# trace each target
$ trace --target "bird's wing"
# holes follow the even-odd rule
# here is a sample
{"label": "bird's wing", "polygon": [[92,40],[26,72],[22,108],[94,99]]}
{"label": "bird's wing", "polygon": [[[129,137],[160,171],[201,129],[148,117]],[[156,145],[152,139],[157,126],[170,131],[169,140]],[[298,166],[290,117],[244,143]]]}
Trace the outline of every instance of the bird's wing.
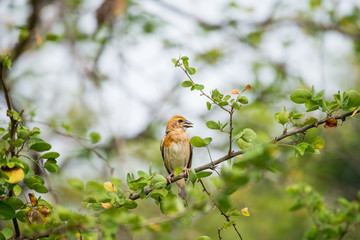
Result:
{"label": "bird's wing", "polygon": [[187,166],[187,168],[191,168],[192,164],[192,159],[193,151],[193,147],[190,142],[189,140],[190,153],[189,160]]}
{"label": "bird's wing", "polygon": [[164,165],[167,170],[170,175],[171,173],[171,171],[169,169],[169,163],[165,158],[164,147],[164,143],[167,135],[165,135],[162,140],[160,146],[160,148],[164,164]]}

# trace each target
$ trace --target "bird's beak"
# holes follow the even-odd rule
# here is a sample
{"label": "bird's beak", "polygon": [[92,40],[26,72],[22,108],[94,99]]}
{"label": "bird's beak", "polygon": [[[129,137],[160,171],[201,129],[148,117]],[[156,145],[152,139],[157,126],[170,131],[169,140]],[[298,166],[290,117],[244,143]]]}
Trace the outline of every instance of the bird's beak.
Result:
{"label": "bird's beak", "polygon": [[187,120],[186,120],[183,126],[186,128],[188,128],[193,127],[193,123]]}

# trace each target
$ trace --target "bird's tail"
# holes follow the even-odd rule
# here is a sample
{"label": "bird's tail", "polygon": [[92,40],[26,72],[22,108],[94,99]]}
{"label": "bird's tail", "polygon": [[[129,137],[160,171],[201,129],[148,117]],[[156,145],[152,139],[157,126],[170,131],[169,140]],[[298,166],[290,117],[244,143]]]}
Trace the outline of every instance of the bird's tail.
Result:
{"label": "bird's tail", "polygon": [[187,198],[187,194],[185,186],[185,179],[181,179],[176,182],[178,189],[178,196],[184,200],[188,199]]}

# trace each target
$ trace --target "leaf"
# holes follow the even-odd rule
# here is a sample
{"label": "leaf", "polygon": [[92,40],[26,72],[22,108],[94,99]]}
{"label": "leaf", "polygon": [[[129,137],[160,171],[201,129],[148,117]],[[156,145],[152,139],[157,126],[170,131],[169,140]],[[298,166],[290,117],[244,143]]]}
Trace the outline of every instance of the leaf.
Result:
{"label": "leaf", "polygon": [[176,68],[177,67],[178,61],[176,58],[172,58],[171,60],[174,64]]}
{"label": "leaf", "polygon": [[212,138],[210,137],[208,137],[204,139],[205,144],[207,145],[211,143],[212,142]]}
{"label": "leaf", "polygon": [[214,121],[210,121],[212,120],[206,122],[206,126],[210,129],[214,129],[215,130],[220,129],[220,125]]}
{"label": "leaf", "polygon": [[325,141],[320,137],[316,136],[312,138],[309,142],[315,149],[322,149],[324,147],[325,143]]}
{"label": "leaf", "polygon": [[197,178],[204,178],[209,176],[213,173],[209,171],[202,171],[197,173],[196,174]]}
{"label": "leaf", "polygon": [[117,191],[116,188],[113,183],[109,182],[104,182],[103,187],[104,185],[105,190],[108,192],[115,192]]}
{"label": "leaf", "polygon": [[168,194],[168,190],[164,189],[154,189],[151,193],[151,197],[155,198],[153,199],[165,198]]}
{"label": "leaf", "polygon": [[19,196],[20,195],[22,190],[20,186],[19,185],[15,185],[13,189],[14,194],[17,196]]}
{"label": "leaf", "polygon": [[205,147],[207,145],[204,140],[203,138],[202,140],[202,138],[198,136],[193,136],[195,137],[192,137],[190,141],[193,146],[196,147],[200,148],[201,147]]}
{"label": "leaf", "polygon": [[159,174],[157,174],[152,178],[151,183],[156,189],[161,189],[166,187],[167,186],[167,182],[166,178]]}
{"label": "leaf", "polygon": [[199,84],[195,84],[194,86],[196,90],[203,90],[204,89],[204,85]]}
{"label": "leaf", "polygon": [[357,91],[353,90],[349,90],[349,91],[343,93],[343,99],[348,98],[348,100],[346,104],[343,106],[344,110],[349,111],[353,111],[358,107],[360,106],[360,95]]}
{"label": "leaf", "polygon": [[320,92],[315,95],[312,99],[312,100],[316,101],[322,99],[323,94],[324,96],[324,91],[326,90],[321,90]]}
{"label": "leaf", "polygon": [[38,204],[38,199],[31,193],[28,194],[31,204],[33,205],[31,206],[37,206]]}
{"label": "leaf", "polygon": [[123,206],[128,209],[133,209],[137,207],[137,203],[134,201],[127,199],[127,200]]}
{"label": "leaf", "polygon": [[246,96],[242,96],[238,98],[238,101],[243,104],[247,104],[248,102],[248,98]]}
{"label": "leaf", "polygon": [[239,94],[239,91],[236,89],[232,89],[231,92],[231,94]]}
{"label": "leaf", "polygon": [[247,207],[246,207],[242,209],[241,210],[241,214],[245,216],[250,216],[250,214]]}
{"label": "leaf", "polygon": [[48,189],[43,185],[38,183],[36,183],[32,185],[32,190],[33,188],[36,192],[41,193],[48,193]]}
{"label": "leaf", "polygon": [[8,239],[12,238],[13,234],[13,231],[12,230],[8,228],[5,228],[1,230],[0,233],[5,238],[3,239]]}
{"label": "leaf", "polygon": [[55,159],[51,158],[47,160],[44,165],[45,169],[46,169],[50,172],[54,173],[59,171],[59,166],[57,165],[57,161]]}
{"label": "leaf", "polygon": [[249,128],[246,128],[242,131],[243,133],[241,137],[244,141],[249,142],[251,142],[257,138],[257,136],[256,132]]}
{"label": "leaf", "polygon": [[99,142],[101,138],[100,134],[96,132],[91,132],[90,135],[91,143],[94,144]]}
{"label": "leaf", "polygon": [[253,147],[253,143],[249,142],[247,142],[241,138],[239,138],[237,142],[238,147],[241,149],[243,149]]}
{"label": "leaf", "polygon": [[177,167],[174,171],[174,176],[178,176],[179,175],[183,172],[183,168],[179,167]]}
{"label": "leaf", "polygon": [[185,87],[189,87],[193,86],[193,83],[190,81],[185,81],[183,82],[182,82],[181,86],[187,88]]}
{"label": "leaf", "polygon": [[18,220],[22,222],[26,222],[26,216],[27,210],[21,210],[17,212],[15,216]]}
{"label": "leaf", "polygon": [[16,197],[9,197],[7,198],[6,198],[4,202],[11,206],[14,210],[20,209],[24,204],[22,200]]}
{"label": "leaf", "polygon": [[9,220],[15,217],[15,211],[11,206],[4,202],[0,201],[0,220]]}
{"label": "leaf", "polygon": [[28,142],[29,148],[38,152],[42,152],[50,150],[52,146],[48,143],[44,142],[42,139],[36,138],[31,138]]}
{"label": "leaf", "polygon": [[301,104],[305,103],[306,101],[311,99],[312,95],[310,91],[309,90],[301,89],[297,89],[291,93],[290,96],[290,100],[294,102],[294,103]]}
{"label": "leaf", "polygon": [[233,105],[234,109],[239,110],[240,110],[241,107],[239,103],[238,102],[234,102]]}
{"label": "leaf", "polygon": [[288,121],[289,123],[289,117],[288,113],[284,110],[284,111],[279,112],[278,117],[278,122],[283,125],[287,123]]}
{"label": "leaf", "polygon": [[211,103],[210,102],[206,102],[207,108],[209,110],[211,110]]}
{"label": "leaf", "polygon": [[[190,169],[189,174],[189,178],[193,185],[194,185],[197,179],[198,179],[196,173],[193,169]],[[360,191],[359,192],[360,194]]]}
{"label": "leaf", "polygon": [[311,149],[308,150],[309,146],[311,148],[314,148],[308,143],[303,142],[301,143],[300,143],[296,146],[295,147],[296,152],[301,156],[302,156],[306,153],[304,152],[312,152]]}
{"label": "leaf", "polygon": [[47,153],[46,153],[40,156],[39,158],[42,159],[49,159],[51,158],[55,159],[59,157],[61,155],[57,152],[49,152]]}
{"label": "leaf", "polygon": [[186,68],[186,69],[190,75],[194,75],[196,73],[196,69],[194,68]]}
{"label": "leaf", "polygon": [[137,171],[138,176],[141,177],[146,178],[144,179],[149,179],[150,177],[146,172],[139,170],[141,171]]}
{"label": "leaf", "polygon": [[294,113],[293,115],[293,119],[300,119],[304,117],[305,115],[306,114]]}

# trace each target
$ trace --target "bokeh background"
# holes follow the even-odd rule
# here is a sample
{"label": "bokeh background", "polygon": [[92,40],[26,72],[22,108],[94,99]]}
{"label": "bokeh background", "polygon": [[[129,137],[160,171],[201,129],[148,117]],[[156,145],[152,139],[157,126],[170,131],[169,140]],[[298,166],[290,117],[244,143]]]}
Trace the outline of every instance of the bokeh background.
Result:
{"label": "bokeh background", "polygon": [[[48,185],[54,190],[47,200],[78,209],[80,196],[65,185],[68,178],[103,181],[113,176],[124,180],[129,172],[152,169],[166,175],[159,149],[159,143],[164,133],[167,120],[177,113],[183,115],[194,123],[195,127],[187,132],[191,136],[212,137],[211,151],[213,159],[226,155],[227,136],[208,129],[205,124],[208,120],[226,121],[227,115],[219,109],[207,110],[205,97],[181,87],[181,82],[186,80],[186,75],[171,62],[171,58],[188,55],[191,65],[198,70],[193,80],[204,85],[206,93],[215,88],[228,95],[232,89],[242,89],[250,83],[254,91],[245,93],[251,102],[235,116],[235,128],[252,128],[265,140],[281,134],[282,128],[272,117],[284,107],[304,113],[306,109],[289,102],[289,94],[297,88],[310,88],[313,84],[317,92],[325,88],[325,96],[331,98],[332,94],[360,87],[360,2],[355,0],[314,0],[294,1],[274,0],[252,1],[248,0],[228,1],[185,0],[181,1],[151,0],[147,1],[102,0],[0,0],[0,55],[12,52],[14,57],[12,69],[6,75],[14,107],[18,110],[23,109],[27,125],[40,127],[44,138],[62,155],[59,159],[60,174],[48,178]],[[241,217],[237,225],[245,239],[301,239],[313,222],[304,210],[293,212],[288,211],[295,201],[286,194],[286,186],[295,183],[307,182],[324,195],[327,203],[334,206],[339,195],[354,200],[360,187],[360,166],[358,154],[360,148],[359,121],[351,119],[335,130],[315,129],[308,133],[324,137],[326,144],[320,155],[307,155],[297,158],[292,148],[284,147],[274,160],[278,170],[263,173],[231,196],[233,203],[250,208],[251,217]],[[177,218],[169,223],[169,231],[159,233],[140,229],[132,239],[195,239],[204,234],[216,239],[218,225],[224,221],[216,209],[209,208],[201,213],[188,213],[186,218]],[[149,217],[161,215],[156,205],[150,200],[144,201],[138,210]],[[193,167],[210,162],[205,149],[195,149]],[[6,123],[6,104],[2,97],[0,109],[2,123]],[[97,144],[91,144],[91,135],[94,131],[102,136]],[[224,239],[232,239],[236,236],[231,228],[224,232]],[[325,117],[322,112],[314,112],[306,116]],[[357,230],[345,239],[356,239]]]}

